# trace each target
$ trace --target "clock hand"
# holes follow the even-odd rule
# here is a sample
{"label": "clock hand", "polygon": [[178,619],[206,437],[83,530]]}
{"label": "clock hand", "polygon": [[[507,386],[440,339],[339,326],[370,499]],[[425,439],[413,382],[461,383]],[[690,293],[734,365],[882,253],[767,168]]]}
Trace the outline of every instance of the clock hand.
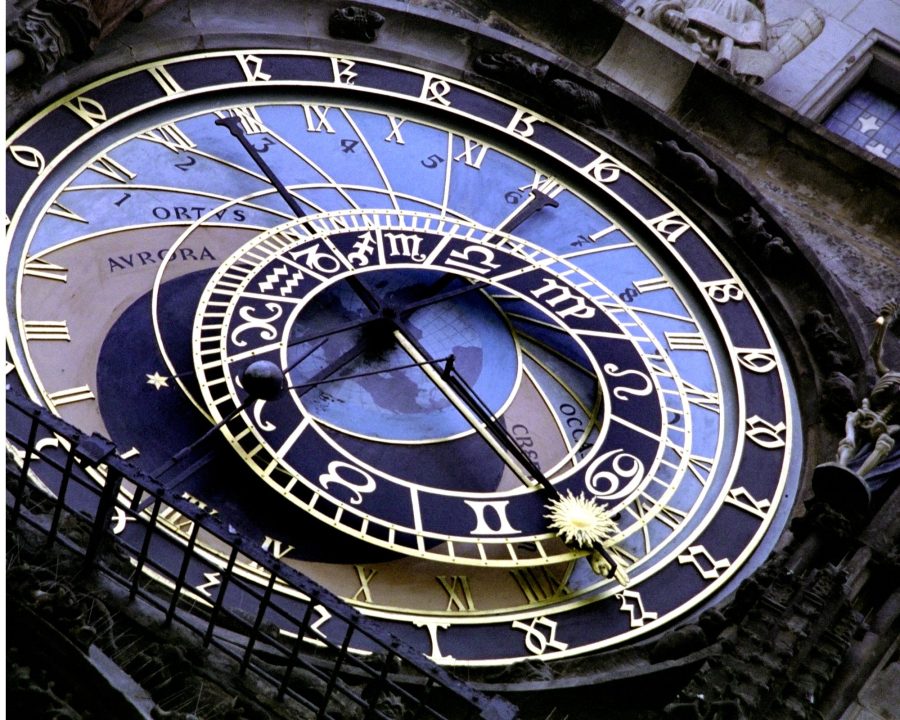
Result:
{"label": "clock hand", "polygon": [[[283,198],[298,219],[304,218],[306,214],[296,197],[292,194],[262,157],[259,152],[247,138],[241,126],[241,120],[236,116],[228,116],[216,119],[215,124],[226,127],[237,140],[258,166]],[[353,289],[372,313],[377,313],[381,308],[381,304],[377,297],[357,278],[350,276],[347,280]]]}
{"label": "clock hand", "polygon": [[[294,387],[299,389],[298,395],[301,397],[313,389],[343,367],[351,362],[364,352],[368,344],[364,339],[346,351],[314,375],[311,379],[306,382]],[[285,371],[285,375],[305,357],[290,365]]]}
{"label": "clock hand", "polygon": [[[492,448],[522,482],[533,487],[532,479],[538,482],[547,499],[547,506],[551,507],[566,503],[565,499],[527,455],[521,449],[477,393],[454,368],[451,354],[443,371],[437,371],[426,350],[399,328],[393,332],[398,342],[416,362],[430,379]],[[588,551],[590,564],[594,571],[609,578],[615,577],[622,585],[627,584],[627,578],[599,539],[595,539],[587,546],[578,545],[576,549]]]}
{"label": "clock hand", "polygon": [[497,226],[496,231],[508,233],[512,231],[537,212],[543,208],[548,206],[557,208],[559,204],[556,200],[540,190],[535,189],[531,191],[531,197],[524,204],[520,205]]}
{"label": "clock hand", "polygon": [[236,116],[228,116],[216,119],[215,124],[226,127],[237,140],[254,161],[270,182],[284,199],[297,218],[301,218],[306,215],[296,197],[292,195],[274,172],[261,156],[259,152],[247,138],[241,126],[241,119]]}
{"label": "clock hand", "polygon": [[537,466],[521,450],[514,440],[467,383],[461,382],[453,368],[452,359],[442,373],[434,367],[436,361],[398,322],[393,334],[398,343],[422,369],[431,382],[437,387],[518,478],[526,485],[533,486],[536,480],[545,492],[555,495],[556,491]]}
{"label": "clock hand", "polygon": [[[454,368],[451,355],[443,372],[438,372],[431,362],[422,362],[429,355],[398,328],[394,334],[401,346],[421,365],[423,371],[517,476],[528,486],[533,486],[532,478],[540,484],[550,506],[565,504],[565,499],[516,443],[477,394]],[[627,583],[627,578],[619,569],[618,565],[599,539],[595,539],[587,547],[579,545],[576,549],[588,551],[590,564],[594,571],[609,578],[616,577],[623,585]]]}
{"label": "clock hand", "polygon": [[[415,341],[402,330],[395,319],[394,336],[426,374],[523,482],[531,486],[531,477],[540,484],[545,492],[557,497],[558,493],[536,465],[530,460],[469,386],[453,373],[452,362],[448,362],[443,374],[434,369],[435,360],[422,351]],[[236,116],[217,119],[216,124],[225,126],[237,139],[283,198],[297,217],[302,218],[305,214],[296,198],[291,194],[247,139]],[[510,215],[498,226],[497,231],[509,233],[545,206],[558,207],[558,202],[542,191],[532,190],[531,198]],[[348,283],[374,316],[372,320],[387,319],[385,308],[377,296],[360,279],[350,276]],[[302,396],[320,382],[359,355],[367,345],[365,341],[350,349],[316,375],[306,388],[301,390]],[[453,291],[404,307],[401,312],[409,312],[419,307],[458,295],[461,291]],[[601,544],[597,543],[594,549],[610,566],[610,576],[616,571],[616,565]],[[473,284],[466,292],[479,286]]]}

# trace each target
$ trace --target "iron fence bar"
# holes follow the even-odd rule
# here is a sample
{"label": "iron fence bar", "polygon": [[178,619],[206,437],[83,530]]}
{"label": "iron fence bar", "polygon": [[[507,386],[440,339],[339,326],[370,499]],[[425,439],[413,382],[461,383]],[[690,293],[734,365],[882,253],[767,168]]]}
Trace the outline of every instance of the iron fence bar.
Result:
{"label": "iron fence bar", "polygon": [[137,560],[134,575],[134,579],[131,585],[129,593],[129,600],[132,601],[135,599],[145,563],[149,555],[149,550],[153,534],[156,528],[159,511],[163,501],[156,495],[153,505],[149,521],[145,526],[145,532],[140,551]]}
{"label": "iron fence bar", "polygon": [[[130,587],[131,600],[139,594],[165,615],[165,626],[176,620],[198,636],[204,629],[178,607],[193,560],[203,556],[196,554],[200,529],[232,550],[204,639],[241,664],[243,651],[234,651],[230,644],[214,637],[214,628],[223,626],[219,619],[223,613],[234,622],[245,623],[227,608],[226,590],[235,585],[256,601],[264,598],[252,636],[254,645],[264,637],[290,661],[280,680],[251,662],[247,665],[262,681],[278,687],[280,697],[288,696],[320,713],[318,717],[330,717],[326,709],[336,690],[361,705],[366,702],[344,685],[350,662],[358,662],[349,652],[351,638],[355,636],[399,658],[410,672],[426,681],[421,686],[411,675],[412,684],[422,688],[422,694],[394,681],[392,674],[399,671],[388,667],[382,669],[383,680],[374,701],[389,687],[417,707],[419,717],[444,718],[429,702],[435,686],[447,691],[450,706],[457,700],[468,710],[467,717],[489,717],[499,720],[511,720],[517,716],[516,708],[503,699],[483,696],[416,651],[384,633],[375,622],[291,567],[284,567],[257,546],[239,549],[233,531],[220,519],[160,487],[115,454],[110,442],[94,435],[83,445],[74,442],[81,434],[62,419],[46,414],[31,401],[7,392],[7,408],[15,408],[30,424],[22,469],[22,482],[8,501],[15,516],[28,517],[28,522],[46,535],[46,523],[37,523],[21,511],[29,467],[37,456],[56,472],[54,484],[62,467],[52,456],[35,449],[40,427],[79,446],[76,452],[91,464],[106,462],[109,477],[98,494],[96,484],[84,485],[89,492],[101,495],[96,508],[83,505],[81,494],[69,500],[70,491],[60,501],[65,509],[87,516],[92,525],[91,539],[85,552],[56,528],[60,541],[115,579],[118,573],[97,561],[101,542],[109,533],[109,517],[116,506],[123,477],[136,486],[130,509],[132,515],[143,515],[133,510],[134,498],[155,497],[145,532],[132,538],[112,536],[117,543],[138,555],[134,577]],[[265,608],[291,619],[290,611],[273,602],[270,593],[259,594],[260,583],[243,579],[234,569],[241,552],[252,562],[282,579],[298,595],[309,599],[297,637],[291,649],[260,629]],[[178,512],[192,523],[174,586],[169,585],[171,600],[165,600],[139,586],[148,564],[172,581],[174,566],[158,563],[151,549],[153,538],[159,537],[159,516],[163,505]],[[320,660],[321,669],[299,655],[314,611],[318,608],[347,627],[340,649],[323,635],[323,645],[337,654]],[[301,689],[289,687],[291,675],[300,665],[327,682],[327,695],[322,699],[304,696]],[[8,436],[18,444],[21,440],[7,425]],[[217,569],[222,566],[207,559],[198,561]],[[377,671],[358,665],[374,680]],[[79,481],[77,472],[71,474],[71,480]]]}
{"label": "iron fence bar", "polygon": [[140,514],[140,504],[146,491],[142,486],[136,485],[127,508],[136,514]]}
{"label": "iron fence bar", "polygon": [[174,617],[177,605],[186,577],[199,529],[199,523],[195,520],[192,524],[191,531],[187,543],[185,547],[181,566],[172,591],[172,598],[164,622],[164,627],[168,627],[171,623]]}
{"label": "iron fence bar", "polygon": [[69,482],[74,464],[76,455],[75,450],[75,443],[70,443],[66,461],[62,474],[58,493],[53,515],[48,532],[47,543],[48,547],[55,540],[59,523],[64,505]]}
{"label": "iron fence bar", "polygon": [[334,689],[337,682],[338,674],[348,651],[350,639],[353,636],[354,628],[352,624],[348,624],[347,630],[343,639],[340,650],[330,674],[329,680],[323,697],[321,710],[317,716],[317,720],[320,718],[327,718],[327,707]]}
{"label": "iron fence bar", "polygon": [[238,539],[232,547],[225,569],[222,573],[222,581],[219,585],[218,592],[211,611],[207,629],[203,638],[203,643],[204,647],[208,646],[212,639],[219,613],[221,612],[224,600],[232,575],[240,549],[240,542]]}
{"label": "iron fence bar", "polygon": [[415,713],[414,718],[421,718],[423,710],[427,710],[429,709],[425,702],[432,690],[434,682],[434,678],[428,678],[425,683],[420,694],[416,698],[418,704]]}
{"label": "iron fence bar", "polygon": [[101,544],[108,531],[108,526],[119,492],[122,480],[122,475],[117,469],[109,468],[106,480],[99,498],[97,512],[85,551],[83,568],[87,569],[93,566],[99,552]]}
{"label": "iron fence bar", "polygon": [[299,654],[299,650],[304,639],[310,621],[314,605],[311,597],[308,603],[302,620],[298,625],[298,630],[296,639],[292,646],[291,652],[281,681],[277,692],[277,696],[280,701],[283,698],[286,690],[293,670],[296,665]]}
{"label": "iron fence bar", "polygon": [[39,414],[35,413],[32,417],[28,436],[24,450],[25,452],[22,464],[18,486],[14,496],[14,502],[11,519],[13,528],[17,526],[23,500],[28,480],[28,473],[29,471],[39,425]]}
{"label": "iron fence bar", "polygon": [[270,570],[270,576],[264,594],[260,601],[258,612],[248,639],[247,646],[239,670],[239,675],[243,675],[247,669],[256,641],[257,635],[261,626],[265,614],[268,609],[274,587],[276,580],[276,574]]}
{"label": "iron fence bar", "polygon": [[374,689],[371,696],[368,700],[369,706],[363,720],[369,720],[373,712],[383,716],[376,708],[377,703],[384,691],[384,688],[387,683],[387,676],[391,661],[394,656],[392,652],[389,652],[383,661],[380,673],[378,675],[377,680],[373,680],[369,687]]}

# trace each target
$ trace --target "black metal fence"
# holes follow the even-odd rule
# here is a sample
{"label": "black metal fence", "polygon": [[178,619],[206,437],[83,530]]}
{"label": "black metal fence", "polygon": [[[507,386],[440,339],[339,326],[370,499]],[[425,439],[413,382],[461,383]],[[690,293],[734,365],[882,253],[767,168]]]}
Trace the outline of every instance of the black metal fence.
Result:
{"label": "black metal fence", "polygon": [[[395,638],[333,594],[257,546],[243,546],[239,537],[213,514],[169,491],[117,455],[113,445],[99,436],[87,436],[25,398],[9,392],[6,404],[7,455],[13,455],[16,471],[7,478],[8,530],[26,524],[45,535],[47,543],[59,543],[82,558],[83,566],[103,573],[164,614],[165,624],[178,623],[236,661],[240,674],[253,673],[278,699],[291,698],[319,718],[343,718],[355,706],[352,716],[388,720],[399,716],[390,707],[402,706],[403,717],[442,720],[473,718],[504,720],[518,717],[516,708],[501,698],[479,693]],[[125,570],[105,561],[104,547],[116,543],[119,557],[128,558]],[[327,635],[317,630],[326,617],[329,629]],[[256,569],[253,577],[239,570],[248,566]]]}

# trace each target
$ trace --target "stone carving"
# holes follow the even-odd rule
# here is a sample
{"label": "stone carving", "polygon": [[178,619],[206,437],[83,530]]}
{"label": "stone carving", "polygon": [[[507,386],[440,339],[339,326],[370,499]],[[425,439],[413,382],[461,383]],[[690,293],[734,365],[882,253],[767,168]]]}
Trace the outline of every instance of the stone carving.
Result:
{"label": "stone carving", "polygon": [[95,596],[79,592],[47,569],[37,566],[22,564],[11,568],[7,574],[8,596],[18,598],[36,613],[69,638],[83,650],[95,643],[104,650],[111,651],[116,649],[112,615],[102,600]]}
{"label": "stone carving", "polygon": [[48,681],[41,671],[19,663],[16,657],[17,652],[15,647],[8,647],[7,670],[6,708],[9,717],[28,717],[51,718],[55,720],[83,720],[86,716],[77,710],[68,702],[71,698],[61,697],[54,681]]}
{"label": "stone carving", "polygon": [[815,704],[822,697],[847,654],[849,642],[863,617],[851,608],[844,595],[845,572],[834,567],[816,568],[800,573],[794,571],[777,555],[758,571],[753,583],[742,586],[741,611],[737,613],[730,606],[724,613],[740,623],[725,628],[717,644],[719,650],[709,656],[688,685],[664,709],[662,717],[677,720],[683,718],[711,720],[766,718],[782,720],[821,720],[822,715]]}
{"label": "stone carving", "polygon": [[735,218],[733,228],[737,238],[747,243],[756,256],[761,265],[771,272],[785,272],[791,267],[794,256],[793,250],[784,239],[771,233],[766,226],[765,221],[755,208],[751,207],[746,213]]}
{"label": "stone carving", "polygon": [[900,371],[889,369],[883,359],[883,347],[888,330],[900,313],[900,304],[893,299],[882,308],[875,322],[876,329],[869,352],[874,364],[877,378],[867,397],[863,398],[857,408],[846,415],[845,436],[839,443],[835,461],[818,466],[813,476],[813,487],[817,497],[837,507],[863,512],[868,508],[871,495],[876,493],[890,481],[900,479],[900,451],[895,440],[900,436]]}
{"label": "stone carving", "polygon": [[483,75],[526,92],[545,91],[552,100],[555,107],[564,112],[577,118],[593,122],[599,126],[606,126],[602,113],[602,99],[598,92],[576,81],[563,78],[548,78],[549,64],[537,61],[533,61],[515,53],[502,53],[486,52],[476,56],[473,62],[474,70]]}
{"label": "stone carving", "polygon": [[841,543],[848,542],[854,535],[857,527],[845,516],[827,504],[817,501],[813,498],[805,503],[807,511],[790,522],[790,530],[796,537],[803,538],[816,534],[826,538],[831,542]]}
{"label": "stone carving", "polygon": [[672,703],[665,708],[665,717],[677,720],[742,720],[747,717],[739,699],[716,700],[711,702],[707,701],[703,695],[698,695],[691,700]]}
{"label": "stone carving", "polygon": [[514,87],[526,87],[543,82],[550,67],[545,63],[530,61],[515,53],[501,53],[485,52],[476,57],[473,64],[474,68],[477,72]]}
{"label": "stone carving", "polygon": [[194,713],[174,710],[175,711],[167,711],[158,705],[156,705],[151,709],[150,716],[153,720],[202,720],[199,716]]}
{"label": "stone carving", "polygon": [[843,421],[847,414],[855,408],[857,404],[856,384],[853,380],[843,373],[835,371],[831,373],[823,384],[820,406],[825,419],[832,426],[839,424],[843,427]]}
{"label": "stone carving", "polygon": [[606,127],[602,112],[602,100],[598,93],[578,83],[564,79],[555,79],[549,82],[550,93],[558,107],[574,117],[595,121],[600,126]]}
{"label": "stone carving", "polygon": [[780,70],[783,65],[797,55],[819,35],[824,27],[824,18],[815,8],[808,8],[800,16],[771,25],[767,23],[764,10],[764,0],[639,0],[633,9],[637,14],[665,31],[690,43],[721,67],[753,85],[759,85]]}
{"label": "stone carving", "polygon": [[18,22],[8,28],[8,47],[19,49],[24,53],[29,70],[35,75],[46,76],[54,72],[63,60],[69,59],[80,60],[89,56],[93,45],[100,32],[99,22],[88,0],[78,0],[65,4],[42,1],[18,18]]}
{"label": "stone carving", "polygon": [[85,60],[92,55],[99,40],[108,35],[127,18],[139,20],[157,11],[172,0],[38,0],[26,11],[21,13],[7,28],[8,49],[20,51],[24,57],[25,71],[38,79],[51,75],[66,62]]}
{"label": "stone carving", "polygon": [[649,652],[649,659],[652,664],[683,657],[707,647],[709,640],[705,631],[698,624],[689,624],[666,632],[651,648]]}
{"label": "stone carving", "polygon": [[349,5],[338,9],[333,12],[329,20],[329,32],[332,37],[352,40],[369,43],[374,41],[377,36],[377,31],[385,23],[385,18],[380,14],[367,8],[353,5]]}
{"label": "stone carving", "polygon": [[852,364],[849,353],[849,344],[838,329],[832,316],[815,309],[806,314],[801,328],[811,344],[813,352],[826,371],[848,371],[852,369]]}
{"label": "stone carving", "polygon": [[706,160],[696,153],[685,150],[674,140],[655,142],[654,148],[657,164],[661,171],[669,175],[676,180],[688,190],[701,194],[713,200],[722,207],[726,207],[718,197],[719,181],[718,173]]}

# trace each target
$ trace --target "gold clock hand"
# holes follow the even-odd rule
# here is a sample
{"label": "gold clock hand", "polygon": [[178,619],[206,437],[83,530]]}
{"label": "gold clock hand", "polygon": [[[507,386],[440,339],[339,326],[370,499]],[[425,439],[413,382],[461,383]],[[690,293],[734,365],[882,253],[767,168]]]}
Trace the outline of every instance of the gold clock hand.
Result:
{"label": "gold clock hand", "polygon": [[451,361],[443,372],[437,370],[435,366],[436,361],[407,333],[399,327],[392,333],[398,343],[422,369],[431,381],[522,482],[532,488],[536,482],[548,493],[555,496],[556,490],[540,470],[521,450],[505,429],[492,415],[487,407],[468,385],[461,382],[455,374]]}
{"label": "gold clock hand", "polygon": [[[475,392],[453,368],[451,361],[443,372],[439,372],[428,359],[428,353],[411,341],[400,328],[393,333],[398,342],[422,368],[429,378],[523,483],[533,487],[532,479],[539,483],[548,500],[547,507],[569,506],[567,498],[561,495],[540,470],[521,450]],[[619,569],[618,565],[599,539],[592,539],[588,546],[578,545],[577,549],[589,551],[590,565],[595,572],[609,578],[616,577],[623,585],[627,583],[627,578]]]}
{"label": "gold clock hand", "polygon": [[[437,371],[427,352],[398,327],[393,333],[397,341],[420,366],[429,378],[522,482],[531,488],[536,480],[547,498],[547,508],[569,507],[569,500],[558,491],[535,464],[522,451],[474,390],[454,369],[451,355],[444,372]],[[594,571],[609,578],[615,577],[624,585],[628,580],[600,539],[593,538],[588,544],[578,544],[577,549],[589,551],[590,564]]]}
{"label": "gold clock hand", "polygon": [[[337,377],[324,377],[321,379],[290,386],[286,389],[303,390],[303,395],[307,390],[324,384],[367,377],[374,375],[386,373],[423,366],[422,363],[415,362],[405,364],[355,373],[348,375],[344,375]],[[438,364],[447,362],[450,358],[442,358],[432,361],[428,364]]]}
{"label": "gold clock hand", "polygon": [[[298,395],[301,397],[313,389],[343,367],[347,365],[364,352],[368,343],[364,340],[357,343],[338,357],[317,373],[308,381],[293,387],[299,390]],[[285,375],[304,358],[300,359],[287,368],[284,372]]]}

